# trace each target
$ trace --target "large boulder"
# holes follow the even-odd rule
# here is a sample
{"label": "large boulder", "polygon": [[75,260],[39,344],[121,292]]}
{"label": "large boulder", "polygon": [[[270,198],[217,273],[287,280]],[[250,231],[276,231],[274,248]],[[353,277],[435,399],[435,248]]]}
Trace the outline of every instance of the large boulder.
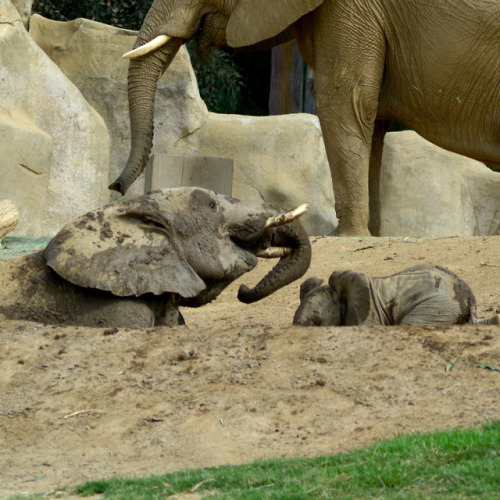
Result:
{"label": "large boulder", "polygon": [[[245,197],[253,196],[289,206],[307,201],[312,205],[304,220],[310,234],[330,234],[336,226],[331,181],[320,129],[317,118],[310,115],[292,115],[277,117],[243,117],[209,113],[199,94],[196,80],[187,51],[183,46],[163,77],[159,81],[155,104],[155,130],[153,154],[161,153],[177,155],[226,157],[234,160],[233,195]],[[34,39],[81,91],[88,101],[104,118],[111,135],[111,166],[108,181],[114,180],[125,165],[130,147],[127,84],[128,62],[120,57],[133,46],[137,33],[82,19],[64,23],[49,20],[35,14],[30,20],[30,33]],[[133,185],[127,196],[142,193],[144,189],[144,175]]]}
{"label": "large boulder", "polygon": [[[130,147],[130,132],[127,87],[128,60],[121,58],[124,53],[131,50],[136,39],[137,32],[114,27],[87,19],[78,19],[67,22],[60,22],[47,19],[35,14],[30,19],[30,34],[36,42],[78,88],[92,106],[103,118],[110,133],[111,141],[110,169],[107,173],[106,186],[118,176],[126,163]],[[196,81],[187,50],[183,46],[167,71],[158,83],[155,105],[155,137],[153,153],[157,152],[157,145],[161,143],[171,145],[183,137],[192,133],[202,125],[208,116],[206,105],[200,97]],[[144,193],[144,174],[129,190],[128,196]]]}
{"label": "large boulder", "polygon": [[337,224],[334,208],[333,188],[320,126],[317,117],[309,114],[294,114],[278,116],[256,117],[210,113],[209,118],[199,130],[174,145],[173,152],[177,154],[229,157],[234,159],[233,195],[244,198],[260,198],[291,208],[306,202],[310,204],[310,209],[301,219],[309,234],[320,235],[332,234]]}
{"label": "large boulder", "polygon": [[20,223],[13,234],[24,236],[54,235],[64,224],[90,209],[107,202],[109,198],[107,188],[109,157],[109,136],[103,120],[88,103],[77,88],[61,71],[29,36],[17,11],[9,0],[1,0],[0,5],[0,80],[1,84],[0,117],[0,126],[2,137],[0,144],[0,168],[2,172],[2,181],[0,185],[0,198],[10,198],[21,211]]}
{"label": "large boulder", "polygon": [[29,19],[31,15],[31,11],[33,2],[33,0],[12,0],[12,3],[20,15],[23,24],[27,27],[29,22]]}
{"label": "large boulder", "polygon": [[440,148],[427,141],[412,131],[388,133],[385,139],[381,175],[381,185],[380,236],[412,236],[429,237],[487,235],[500,234],[500,174],[490,170],[484,164]]}
{"label": "large boulder", "polygon": [[53,158],[54,142],[51,136],[42,130],[32,121],[31,117],[25,117],[21,112],[14,113],[12,117],[4,112],[0,112],[0,136],[2,140],[0,147],[0,167],[2,175],[2,181],[0,185],[0,196],[11,196],[19,207],[21,223],[19,234],[26,236],[41,236],[45,213],[47,197],[49,175]]}

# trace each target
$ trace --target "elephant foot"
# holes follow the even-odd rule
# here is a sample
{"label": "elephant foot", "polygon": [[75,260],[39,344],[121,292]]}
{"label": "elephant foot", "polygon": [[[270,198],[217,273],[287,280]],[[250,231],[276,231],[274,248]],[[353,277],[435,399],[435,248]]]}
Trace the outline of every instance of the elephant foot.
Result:
{"label": "elephant foot", "polygon": [[342,228],[340,224],[335,230],[332,235],[338,237],[371,237],[372,235],[367,227],[356,227],[349,225],[344,225]]}
{"label": "elephant foot", "polygon": [[338,221],[338,225],[334,232],[333,236],[350,237],[368,237],[372,236],[368,227],[368,220],[369,218],[368,211],[354,209],[341,211],[340,208],[337,213]]}

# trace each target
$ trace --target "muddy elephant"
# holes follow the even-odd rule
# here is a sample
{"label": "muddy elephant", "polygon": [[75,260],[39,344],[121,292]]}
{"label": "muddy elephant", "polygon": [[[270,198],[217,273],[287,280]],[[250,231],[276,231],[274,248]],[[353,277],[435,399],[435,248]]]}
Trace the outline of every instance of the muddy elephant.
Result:
{"label": "muddy elephant", "polygon": [[365,274],[353,271],[336,271],[330,276],[328,285],[323,285],[323,280],[315,277],[307,279],[300,287],[300,304],[294,315],[293,324],[305,326],[404,325],[416,324],[429,325],[463,324],[467,323],[498,324],[498,315],[484,321],[478,321],[474,294],[468,285],[455,274],[444,268],[432,265],[422,265],[410,268],[388,277],[369,278]]}
{"label": "muddy elephant", "polygon": [[287,213],[268,203],[257,200],[242,201],[199,188],[179,188],[158,191],[89,212],[64,227],[49,243],[45,250],[13,260],[4,261],[0,266],[0,313],[9,318],[24,319],[57,324],[116,327],[141,327],[185,324],[178,306],[198,307],[214,300],[227,285],[256,266],[259,256],[266,257],[280,256],[279,261],[253,289],[241,285],[237,298],[246,303],[258,301],[302,276],[309,267],[311,256],[309,239],[298,218],[306,207]]}
{"label": "muddy elephant", "polygon": [[110,188],[124,193],[144,168],[152,146],[154,97],[157,81],[185,41],[196,38],[201,52],[205,54],[224,44],[240,50],[270,47],[294,37],[306,62],[315,69],[317,106],[333,182],[339,235],[367,235],[379,231],[379,181],[383,138],[394,120],[444,148],[500,167],[500,115],[496,110],[500,99],[500,2],[493,0],[459,0],[453,1],[395,0],[155,0],[141,27],[134,51],[125,55],[131,58],[128,77],[131,132],[131,152],[124,170]]}

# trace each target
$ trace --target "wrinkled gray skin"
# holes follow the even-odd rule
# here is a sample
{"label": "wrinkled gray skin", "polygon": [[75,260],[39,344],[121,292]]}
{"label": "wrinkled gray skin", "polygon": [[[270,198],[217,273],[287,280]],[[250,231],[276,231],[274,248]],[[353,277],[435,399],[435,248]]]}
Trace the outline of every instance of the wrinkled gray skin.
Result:
{"label": "wrinkled gray skin", "polygon": [[305,61],[314,68],[317,106],[333,183],[339,235],[366,235],[379,233],[380,222],[373,214],[379,214],[379,186],[383,138],[395,120],[439,146],[495,166],[500,166],[500,115],[497,111],[500,95],[500,2],[496,0],[155,0],[139,32],[136,47],[142,46],[158,35],[168,35],[173,37],[165,46],[130,61],[128,87],[132,143],[130,156],[124,171],[110,187],[124,193],[144,168],[152,148],[154,97],[157,82],[183,43],[194,38],[204,54],[226,43],[237,50],[265,48],[295,37]]}
{"label": "wrinkled gray skin", "polygon": [[238,296],[242,302],[253,302],[261,299],[302,276],[309,267],[311,252],[308,237],[298,220],[270,229],[264,227],[269,217],[283,212],[265,202],[240,200],[199,188],[180,188],[155,192],[90,212],[64,227],[51,241],[45,250],[17,259],[2,262],[0,276],[0,313],[11,319],[25,319],[49,323],[107,327],[142,327],[185,324],[177,307],[199,307],[211,301],[230,283],[255,267],[258,261],[256,253],[271,246],[291,249],[253,289],[241,286]]}
{"label": "wrinkled gray skin", "polygon": [[323,280],[315,277],[307,279],[300,287],[300,304],[294,316],[293,324],[305,326],[403,325],[417,324],[426,325],[464,324],[469,323],[498,324],[498,316],[482,321],[477,320],[475,297],[467,284],[450,271],[438,266],[424,265],[413,267],[388,277],[370,278],[364,274],[353,271],[339,271],[331,274],[328,285],[322,285]]}

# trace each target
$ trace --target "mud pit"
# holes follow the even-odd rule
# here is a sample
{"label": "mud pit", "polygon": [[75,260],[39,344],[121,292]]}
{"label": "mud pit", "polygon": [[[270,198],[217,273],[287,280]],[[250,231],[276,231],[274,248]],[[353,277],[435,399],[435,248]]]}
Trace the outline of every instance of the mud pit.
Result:
{"label": "mud pit", "polygon": [[[183,309],[188,327],[141,330],[61,327],[0,319],[0,495],[41,491],[103,477],[159,474],[182,468],[234,464],[272,457],[310,456],[343,452],[400,434],[469,426],[500,417],[500,372],[474,367],[472,363],[500,366],[500,328],[495,326],[351,328],[301,328],[289,326],[298,302],[298,281],[257,304],[244,305],[235,300],[239,283],[255,284],[267,271],[273,262],[261,262],[256,270],[234,283],[214,303],[197,310]],[[468,282],[476,296],[480,319],[500,311],[500,237],[428,239],[313,238],[313,263],[306,276],[328,277],[334,269],[355,269],[373,276],[388,275],[415,264],[432,263],[447,267]],[[453,369],[446,374],[445,366],[460,355]]]}

